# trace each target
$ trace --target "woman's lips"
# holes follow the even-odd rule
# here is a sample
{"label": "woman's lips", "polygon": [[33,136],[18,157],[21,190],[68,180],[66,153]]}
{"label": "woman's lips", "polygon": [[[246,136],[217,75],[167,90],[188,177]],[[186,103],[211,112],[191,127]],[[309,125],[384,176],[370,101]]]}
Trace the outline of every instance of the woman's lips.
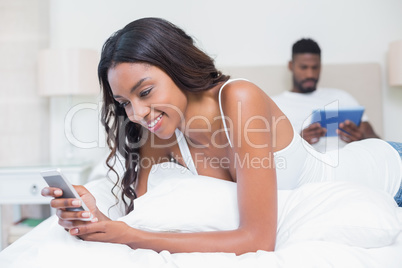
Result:
{"label": "woman's lips", "polygon": [[147,125],[149,130],[151,130],[155,131],[159,126],[161,122],[162,116],[163,118],[163,113],[161,113],[161,114],[149,123]]}

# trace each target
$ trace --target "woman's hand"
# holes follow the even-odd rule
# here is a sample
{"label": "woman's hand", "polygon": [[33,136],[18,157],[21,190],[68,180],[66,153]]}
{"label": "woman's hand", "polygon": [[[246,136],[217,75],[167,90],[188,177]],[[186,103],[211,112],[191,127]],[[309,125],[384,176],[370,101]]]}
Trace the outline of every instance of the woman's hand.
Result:
{"label": "woman's hand", "polygon": [[115,243],[126,244],[133,248],[134,243],[136,237],[135,232],[140,230],[133,229],[125,223],[121,221],[100,221],[102,222],[93,223],[85,225],[75,227],[70,230],[70,234],[77,236],[86,241],[93,241],[102,242]]}
{"label": "woman's hand", "polygon": [[[63,194],[61,189],[52,187],[46,187],[42,190],[41,195],[46,196],[55,197],[50,203],[51,207],[56,208],[56,214],[59,218],[59,224],[67,230],[69,230],[77,226],[86,225],[90,224],[92,222],[96,222],[100,219],[103,220],[107,219],[98,209],[96,205],[96,200],[92,195],[85,187],[81,186],[74,186],[75,189],[80,196],[82,200],[71,198],[58,198]],[[82,201],[85,203],[89,210],[90,211],[70,211],[67,209],[80,207],[82,205]],[[92,216],[91,222],[87,220]]]}

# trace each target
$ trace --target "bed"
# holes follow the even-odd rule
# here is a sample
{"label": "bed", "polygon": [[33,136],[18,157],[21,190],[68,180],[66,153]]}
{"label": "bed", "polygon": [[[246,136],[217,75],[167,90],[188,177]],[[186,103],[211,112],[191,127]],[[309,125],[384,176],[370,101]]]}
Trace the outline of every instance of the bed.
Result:
{"label": "bed", "polygon": [[[297,189],[278,192],[278,223],[276,248],[274,252],[259,251],[238,256],[228,253],[186,253],[172,254],[167,251],[157,252],[145,249],[132,249],[124,245],[82,241],[71,236],[58,225],[56,216],[52,216],[29,233],[8,247],[0,253],[0,267],[85,267],[89,266],[108,267],[217,267],[358,267],[402,267],[402,208],[397,207],[392,197],[381,191],[376,191],[357,184],[342,182],[322,182],[307,184]],[[90,177],[90,182],[86,185],[96,197],[99,208],[113,219],[120,220],[134,227],[152,231],[171,232],[187,232],[225,230],[236,228],[238,221],[236,192],[234,183],[193,175],[184,168],[174,163],[167,163],[169,169],[178,169],[178,176],[162,176],[164,180],[150,179],[148,192],[135,201],[135,212],[125,216],[121,204],[116,205],[116,200],[110,191],[113,184],[113,177],[106,178],[105,165],[99,164],[95,167]],[[284,66],[251,66],[223,68],[234,76],[240,76],[254,81],[270,94],[274,94],[270,89],[284,90],[291,85],[285,79],[290,78]],[[381,96],[379,70],[377,65],[358,65],[336,66],[331,71],[349,81],[355,89],[359,88],[359,83],[350,82],[354,78],[353,69],[360,78],[368,69],[374,72],[364,77],[375,80],[368,83],[370,88],[363,82],[360,89],[372,90]],[[364,98],[358,100],[370,110],[378,111],[378,105],[369,106],[365,91]],[[323,72],[322,83],[336,78],[333,74]],[[373,116],[368,115],[380,134],[382,130],[381,124],[377,125]],[[347,77],[341,74],[347,72]],[[279,86],[283,81],[285,85]]]}
{"label": "bed", "polygon": [[[172,254],[167,251],[157,252],[145,249],[132,249],[125,245],[82,241],[71,236],[57,224],[57,218],[52,216],[29,233],[15,242],[0,253],[0,267],[117,267],[192,267],[347,267],[402,267],[402,208],[398,208],[393,200],[388,194],[350,183],[326,183],[307,184],[295,190],[289,191],[280,191],[278,196],[279,206],[277,241],[275,252],[260,251],[237,256],[230,253],[186,253]],[[96,197],[100,209],[114,219],[124,221],[134,227],[152,231],[182,232],[199,231],[228,230],[236,227],[238,220],[235,183],[208,178],[198,178],[182,169],[182,175],[170,178],[164,177],[164,182],[153,181],[148,192],[136,200],[134,212],[124,217],[121,206],[114,206],[115,200],[110,191],[113,182],[105,178],[92,181],[87,186]],[[180,165],[172,168],[182,168]]]}

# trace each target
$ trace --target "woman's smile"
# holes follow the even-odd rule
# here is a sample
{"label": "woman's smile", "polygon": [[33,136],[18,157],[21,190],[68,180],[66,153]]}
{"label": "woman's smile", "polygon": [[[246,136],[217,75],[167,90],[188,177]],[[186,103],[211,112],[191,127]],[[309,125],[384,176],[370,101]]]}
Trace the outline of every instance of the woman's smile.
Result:
{"label": "woman's smile", "polygon": [[159,127],[160,127],[162,122],[162,118],[164,114],[165,113],[161,113],[159,116],[147,124],[148,128],[151,132],[156,132]]}

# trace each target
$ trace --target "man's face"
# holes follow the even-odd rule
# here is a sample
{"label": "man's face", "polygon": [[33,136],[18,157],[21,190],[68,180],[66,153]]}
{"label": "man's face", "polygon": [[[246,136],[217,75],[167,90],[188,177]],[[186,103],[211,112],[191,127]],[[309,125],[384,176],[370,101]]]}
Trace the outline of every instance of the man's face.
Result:
{"label": "man's face", "polygon": [[292,61],[289,64],[289,68],[293,74],[293,92],[303,93],[307,93],[315,91],[316,89],[319,78],[321,67],[321,63],[319,54],[303,53],[304,54],[295,54]]}

